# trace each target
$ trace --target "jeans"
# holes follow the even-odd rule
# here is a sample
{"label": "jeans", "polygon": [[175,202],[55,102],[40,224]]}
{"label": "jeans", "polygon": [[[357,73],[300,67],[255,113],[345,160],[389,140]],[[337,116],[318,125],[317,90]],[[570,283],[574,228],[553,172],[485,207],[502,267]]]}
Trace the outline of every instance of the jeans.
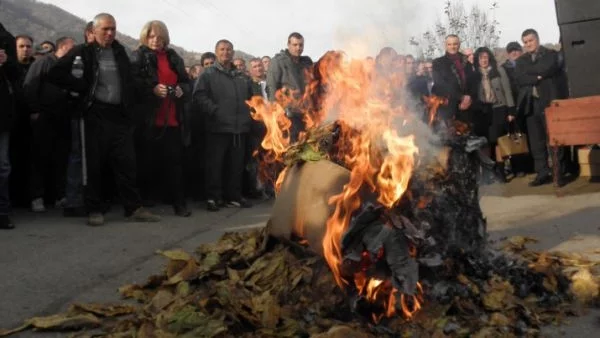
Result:
{"label": "jeans", "polygon": [[66,188],[65,186],[66,208],[76,208],[84,206],[83,191],[82,163],[81,148],[80,119],[71,119],[71,144],[67,167]]}
{"label": "jeans", "polygon": [[5,215],[9,214],[10,210],[9,187],[9,176],[11,171],[11,167],[9,159],[9,140],[10,136],[9,132],[0,132],[0,215]]}

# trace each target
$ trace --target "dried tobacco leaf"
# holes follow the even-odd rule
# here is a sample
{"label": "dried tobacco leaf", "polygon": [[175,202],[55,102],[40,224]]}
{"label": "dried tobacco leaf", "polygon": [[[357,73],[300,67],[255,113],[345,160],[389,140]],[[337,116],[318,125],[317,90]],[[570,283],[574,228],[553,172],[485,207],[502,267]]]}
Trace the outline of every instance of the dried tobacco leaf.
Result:
{"label": "dried tobacco leaf", "polygon": [[588,269],[580,269],[569,277],[572,282],[570,286],[570,292],[581,302],[585,304],[589,303],[598,298],[600,291],[600,287],[597,280],[595,280],[591,273]]}
{"label": "dried tobacco leaf", "polygon": [[175,249],[177,250],[170,250],[164,251],[158,250],[157,253],[166,257],[172,260],[176,260],[185,261],[192,260],[193,258],[191,255],[184,251],[180,249]]}
{"label": "dried tobacco leaf", "polygon": [[470,280],[464,275],[463,274],[459,274],[457,277],[457,280],[462,284],[468,287],[473,294],[478,295],[479,295],[480,291],[477,285]]}
{"label": "dried tobacco leaf", "polygon": [[147,306],[148,310],[154,313],[158,313],[159,312],[174,302],[175,298],[174,294],[170,290],[163,288],[158,291],[151,300]]}
{"label": "dried tobacco leaf", "polygon": [[499,312],[495,312],[493,313],[492,313],[488,322],[489,325],[493,326],[502,327],[510,325],[512,321],[507,317],[503,314]]}
{"label": "dried tobacco leaf", "polygon": [[126,299],[131,298],[136,300],[139,302],[146,302],[149,298],[145,291],[141,286],[133,284],[129,284],[119,288],[118,291],[121,295],[122,297]]}
{"label": "dried tobacco leaf", "polygon": [[0,336],[7,336],[30,328],[42,330],[64,331],[73,329],[94,328],[99,327],[101,323],[100,319],[91,313],[72,313],[68,312],[44,317],[34,317],[25,321],[23,325],[12,330],[0,330]]}
{"label": "dried tobacco leaf", "polygon": [[227,328],[222,319],[215,319],[204,313],[198,311],[192,306],[187,306],[168,317],[168,331],[180,335],[189,330],[188,336],[193,337],[213,337],[227,331]]}
{"label": "dried tobacco leaf", "polygon": [[531,243],[536,243],[539,241],[536,239],[531,237],[521,236],[515,236],[508,238],[503,246],[503,249],[516,252],[525,250],[526,248],[526,244]]}
{"label": "dried tobacco leaf", "polygon": [[104,317],[113,317],[126,315],[134,313],[139,309],[135,306],[124,304],[104,304],[82,303],[75,303],[70,306],[69,312],[87,312],[96,315]]}
{"label": "dried tobacco leaf", "polygon": [[[188,281],[196,279],[199,275],[200,269],[195,259],[191,259],[186,261],[184,265],[176,273],[169,277],[167,281],[163,282],[163,285],[174,285],[183,281]],[[175,270],[171,271],[175,273]]]}
{"label": "dried tobacco leaf", "polygon": [[492,311],[505,311],[515,306],[514,297],[514,287],[507,281],[503,280],[496,276],[489,280],[483,295],[482,296],[482,301],[485,308]]}
{"label": "dried tobacco leaf", "polygon": [[264,291],[261,295],[252,297],[252,309],[255,314],[260,314],[262,326],[268,329],[274,329],[280,321],[281,309],[279,305],[278,300],[268,291]]}
{"label": "dried tobacco leaf", "polygon": [[189,282],[184,282],[186,281],[182,282],[181,282],[176,285],[176,295],[180,297],[185,297],[189,296],[191,292],[191,288]]}

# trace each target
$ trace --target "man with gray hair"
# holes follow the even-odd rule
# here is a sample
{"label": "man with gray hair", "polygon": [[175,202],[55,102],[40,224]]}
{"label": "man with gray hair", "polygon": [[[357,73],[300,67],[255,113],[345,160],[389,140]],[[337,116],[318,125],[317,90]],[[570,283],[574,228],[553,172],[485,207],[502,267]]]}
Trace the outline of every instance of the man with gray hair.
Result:
{"label": "man with gray hair", "polygon": [[[134,86],[128,55],[124,47],[115,39],[116,31],[116,21],[112,15],[103,12],[93,19],[94,42],[75,46],[68,54],[59,60],[49,74],[49,80],[62,87],[79,94],[84,115],[85,125],[85,151],[87,163],[87,184],[85,188],[85,203],[89,213],[88,224],[92,226],[104,225],[102,194],[102,169],[108,166],[112,169],[125,210],[125,215],[128,220],[142,222],[158,222],[160,218],[143,208],[141,200],[136,184],[136,162],[133,143],[132,108],[135,99]],[[82,77],[76,77],[72,74],[73,62],[80,56],[84,69]]]}

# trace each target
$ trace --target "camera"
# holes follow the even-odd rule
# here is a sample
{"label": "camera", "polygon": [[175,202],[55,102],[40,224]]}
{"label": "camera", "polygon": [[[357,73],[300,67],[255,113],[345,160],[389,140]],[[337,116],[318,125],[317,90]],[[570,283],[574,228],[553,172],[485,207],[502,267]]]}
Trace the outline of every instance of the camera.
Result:
{"label": "camera", "polygon": [[167,86],[167,97],[176,98],[177,98],[176,93],[176,87],[172,86]]}

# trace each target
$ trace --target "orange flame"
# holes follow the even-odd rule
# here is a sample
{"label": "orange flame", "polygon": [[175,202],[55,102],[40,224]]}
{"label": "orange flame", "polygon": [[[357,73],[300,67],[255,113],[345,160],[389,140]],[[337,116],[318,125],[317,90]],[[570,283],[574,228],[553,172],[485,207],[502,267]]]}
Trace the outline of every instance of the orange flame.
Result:
{"label": "orange flame", "polygon": [[[326,231],[322,243],[324,255],[338,285],[342,288],[350,283],[342,277],[340,269],[342,261],[341,238],[349,225],[353,215],[361,205],[361,193],[369,191],[376,194],[378,202],[387,208],[392,208],[399,202],[406,190],[410,180],[418,151],[412,135],[402,135],[402,130],[410,118],[401,102],[405,79],[402,75],[378,73],[367,61],[349,60],[340,52],[328,52],[314,66],[302,98],[286,90],[278,91],[276,103],[266,103],[258,96],[247,102],[254,109],[253,118],[264,122],[268,131],[261,145],[268,154],[262,161],[269,163],[280,162],[289,146],[289,131],[291,124],[285,115],[284,106],[303,113],[306,128],[314,128],[326,121],[340,121],[341,128],[338,142],[339,158],[343,159],[344,164],[350,171],[350,179],[339,194],[332,196],[328,202],[336,208],[326,224]],[[354,284],[362,295],[373,302],[383,296],[386,312],[372,318],[380,320],[383,315],[391,316],[396,313],[398,291],[391,286],[391,282],[368,278],[361,272],[354,276]],[[399,302],[405,316],[412,317],[422,303],[414,296],[408,300],[401,294]],[[429,98],[431,115],[444,100]],[[277,178],[277,191],[285,177],[286,169]]]}
{"label": "orange flame", "polygon": [[431,126],[436,119],[437,117],[437,113],[440,106],[449,104],[447,98],[445,98],[434,96],[429,96],[423,98],[428,109],[428,124]]}

